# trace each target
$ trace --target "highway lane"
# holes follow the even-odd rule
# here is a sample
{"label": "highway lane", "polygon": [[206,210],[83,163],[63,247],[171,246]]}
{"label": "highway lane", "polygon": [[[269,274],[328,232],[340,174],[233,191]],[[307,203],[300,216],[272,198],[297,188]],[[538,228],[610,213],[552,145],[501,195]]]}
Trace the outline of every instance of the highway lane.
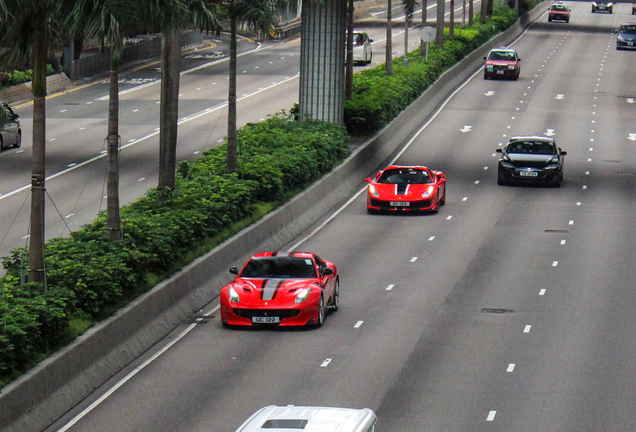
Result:
{"label": "highway lane", "polygon": [[[636,239],[631,231],[636,160],[627,137],[634,108],[624,97],[636,93],[633,79],[634,53],[615,51],[615,22],[628,19],[626,5],[619,5],[616,16],[590,15],[586,4],[573,4],[573,24],[536,25],[516,45],[524,61],[520,81],[484,81],[479,73],[450,102],[397,160],[402,163],[422,163],[445,171],[449,179],[448,204],[435,216],[367,216],[362,195],[298,249],[313,250],[338,264],[342,278],[342,308],[320,330],[224,330],[216,317],[195,327],[190,333],[74,425],[70,430],[129,430],[212,431],[233,430],[254,410],[266,404],[323,404],[373,408],[378,412],[381,431],[509,431],[630,430],[633,423],[633,341],[634,273],[631,257]],[[497,187],[495,148],[514,133],[544,133],[553,128],[558,143],[567,151],[565,181],[561,188]],[[56,431],[105,391],[107,386],[50,429]],[[159,348],[113,379],[118,381]],[[582,31],[591,27],[601,28],[601,32]],[[185,322],[172,338],[189,326]],[[471,124],[471,132],[459,131]]]}

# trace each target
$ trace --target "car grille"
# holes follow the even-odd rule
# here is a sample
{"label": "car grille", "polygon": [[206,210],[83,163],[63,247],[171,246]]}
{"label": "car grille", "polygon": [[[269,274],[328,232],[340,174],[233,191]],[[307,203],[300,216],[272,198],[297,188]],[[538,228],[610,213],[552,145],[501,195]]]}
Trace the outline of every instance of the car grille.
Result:
{"label": "car grille", "polygon": [[521,161],[515,161],[517,162],[512,162],[515,167],[518,168],[544,168],[547,164],[544,162]]}
{"label": "car grille", "polygon": [[265,316],[274,317],[278,317],[281,319],[296,317],[301,313],[300,309],[246,309],[234,308],[233,313],[238,316],[251,319],[253,317],[261,317]]}
{"label": "car grille", "polygon": [[508,65],[503,65],[495,64],[491,67],[495,70],[508,70]]}
{"label": "car grille", "polygon": [[409,201],[411,206],[403,207],[399,207],[391,206],[389,201],[385,201],[373,199],[371,199],[371,206],[375,207],[379,207],[381,210],[402,209],[406,210],[413,209],[427,208],[431,206],[431,199],[416,201]]}

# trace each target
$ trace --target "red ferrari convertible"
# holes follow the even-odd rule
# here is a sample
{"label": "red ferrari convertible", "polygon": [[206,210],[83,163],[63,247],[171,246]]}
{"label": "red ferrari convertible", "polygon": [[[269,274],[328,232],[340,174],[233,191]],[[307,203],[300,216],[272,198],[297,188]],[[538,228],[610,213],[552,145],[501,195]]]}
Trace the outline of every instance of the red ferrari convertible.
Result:
{"label": "red ferrari convertible", "polygon": [[440,205],[445,205],[446,195],[446,178],[442,172],[430,170],[423,166],[402,166],[394,165],[379,171],[374,179],[369,178],[365,179],[368,183],[367,206],[368,212],[385,211],[428,211],[437,212]]}
{"label": "red ferrari convertible", "polygon": [[263,252],[253,256],[239,272],[237,267],[231,267],[230,272],[238,276],[229,284],[222,288],[220,302],[222,323],[227,326],[232,325],[248,326],[262,324],[281,326],[322,325],[328,310],[337,311],[339,306],[339,278],[336,266],[332,262],[324,261],[314,253],[302,252]]}

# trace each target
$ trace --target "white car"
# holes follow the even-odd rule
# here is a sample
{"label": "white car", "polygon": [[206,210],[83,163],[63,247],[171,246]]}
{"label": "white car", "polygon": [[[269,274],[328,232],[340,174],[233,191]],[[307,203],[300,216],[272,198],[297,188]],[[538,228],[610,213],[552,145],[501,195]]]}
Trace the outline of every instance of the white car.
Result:
{"label": "white car", "polygon": [[358,62],[368,64],[372,61],[372,51],[371,44],[374,40],[369,38],[368,34],[363,32],[353,32],[353,61],[354,63]]}
{"label": "white car", "polygon": [[273,430],[280,431],[284,430],[289,432],[306,430],[317,431],[344,432],[375,432],[377,418],[374,412],[367,408],[359,409],[298,406],[288,405],[290,406],[268,406],[260,409],[249,418],[235,432],[253,432]]}

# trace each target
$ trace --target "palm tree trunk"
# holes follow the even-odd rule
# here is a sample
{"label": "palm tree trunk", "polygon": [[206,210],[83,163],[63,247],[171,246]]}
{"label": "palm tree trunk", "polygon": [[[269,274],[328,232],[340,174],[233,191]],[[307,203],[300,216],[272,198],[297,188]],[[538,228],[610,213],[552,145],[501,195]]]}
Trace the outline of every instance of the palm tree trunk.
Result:
{"label": "palm tree trunk", "polygon": [[469,0],[469,16],[468,25],[471,26],[473,25],[474,9],[473,0]]}
{"label": "palm tree trunk", "polygon": [[386,42],[385,71],[387,75],[391,75],[393,71],[392,54],[392,0],[388,0],[387,9],[387,31]]}
{"label": "palm tree trunk", "polygon": [[166,188],[174,190],[175,182],[177,137],[180,70],[180,55],[181,47],[179,29],[163,34],[162,49],[161,92],[160,119],[160,156],[158,189],[162,190]]}
{"label": "palm tree trunk", "polygon": [[488,4],[488,0],[482,0],[481,4],[480,15],[480,21],[482,24],[486,22],[487,18],[487,12]]}
{"label": "palm tree trunk", "polygon": [[354,21],[353,17],[354,7],[353,0],[349,0],[348,4],[347,27],[348,25],[346,45],[347,46],[346,57],[346,67],[345,90],[345,100],[350,100],[353,96],[353,33]]}
{"label": "palm tree trunk", "polygon": [[113,242],[121,240],[122,236],[119,206],[119,144],[118,121],[119,116],[118,83],[118,60],[115,55],[114,44],[111,44],[110,78],[109,91],[108,132],[107,142],[108,146],[107,198],[107,219],[106,228],[109,241]]}
{"label": "palm tree trunk", "polygon": [[28,281],[41,284],[45,287],[46,280],[44,254],[45,230],[45,190],[46,118],[45,102],[46,94],[46,63],[48,51],[48,44],[45,35],[41,32],[37,32],[33,37],[33,71],[32,90],[34,99],[33,120],[33,141],[31,206],[29,252],[29,266]]}
{"label": "palm tree trunk", "polygon": [[444,25],[445,5],[445,0],[437,0],[437,6],[436,29],[436,44],[439,48],[443,47]]}
{"label": "palm tree trunk", "polygon": [[450,5],[450,16],[449,33],[449,37],[450,41],[455,39],[454,28],[454,0],[450,0],[449,7]]}
{"label": "palm tree trunk", "polygon": [[237,114],[236,110],[237,98],[236,94],[237,66],[236,35],[236,20],[235,16],[231,16],[230,21],[230,46],[229,77],[228,113],[227,159],[227,172],[234,172],[238,169],[237,152]]}
{"label": "palm tree trunk", "polygon": [[404,46],[404,52],[403,63],[405,66],[408,65],[408,38],[409,24],[409,20],[405,13],[405,25]]}
{"label": "palm tree trunk", "polygon": [[[426,27],[427,25],[427,0],[422,0],[422,28]],[[425,42],[420,40],[420,56],[424,57],[426,54],[426,47]]]}

